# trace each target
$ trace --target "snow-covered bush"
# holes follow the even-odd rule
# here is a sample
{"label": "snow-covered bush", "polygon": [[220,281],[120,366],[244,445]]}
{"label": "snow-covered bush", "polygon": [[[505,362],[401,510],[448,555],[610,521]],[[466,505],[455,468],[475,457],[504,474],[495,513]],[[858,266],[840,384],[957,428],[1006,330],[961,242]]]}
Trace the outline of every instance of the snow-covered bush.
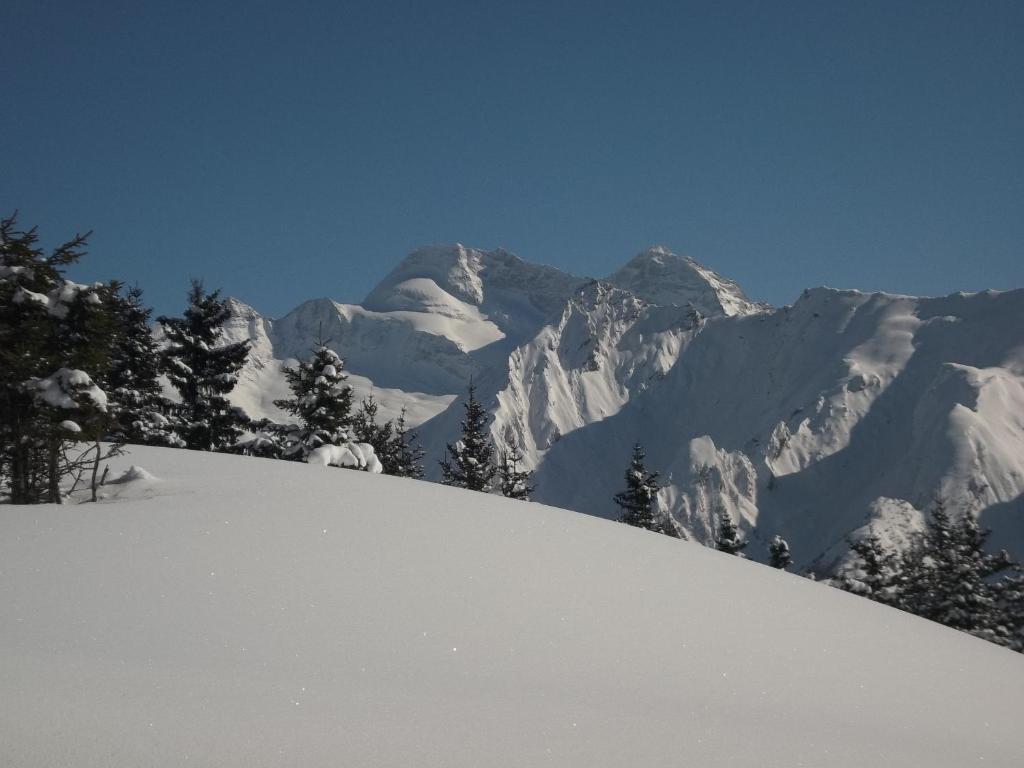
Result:
{"label": "snow-covered bush", "polygon": [[310,452],[306,458],[306,462],[314,465],[340,467],[358,469],[374,473],[383,473],[383,466],[375,454],[373,446],[367,443],[346,442],[340,445],[323,445]]}

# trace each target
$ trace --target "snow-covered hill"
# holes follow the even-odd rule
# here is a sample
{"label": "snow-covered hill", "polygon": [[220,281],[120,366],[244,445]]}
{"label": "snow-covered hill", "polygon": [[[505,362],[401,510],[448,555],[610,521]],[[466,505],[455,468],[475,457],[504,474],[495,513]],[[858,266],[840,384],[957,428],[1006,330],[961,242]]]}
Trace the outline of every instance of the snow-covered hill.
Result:
{"label": "snow-covered hill", "polygon": [[764,559],[764,544],[777,532],[790,539],[798,565],[829,571],[844,554],[848,534],[868,524],[897,543],[920,522],[922,509],[938,494],[982,516],[996,531],[993,543],[1024,556],[1024,290],[927,299],[824,289],[808,290],[793,306],[774,309],[751,301],[733,281],[659,246],[645,250],[605,280],[585,279],[526,262],[502,250],[486,252],[455,245],[419,249],[398,265],[359,306],[314,299],[273,322],[237,301],[228,336],[254,340],[254,351],[233,398],[252,415],[281,418],[272,401],[286,394],[281,365],[304,354],[321,333],[345,359],[358,397],[374,392],[387,419],[406,406],[428,452],[428,472],[436,476],[436,460],[458,433],[466,387],[471,377],[491,414],[494,441],[515,443],[538,474],[538,499],[602,517],[617,514],[611,502],[635,439],[648,447],[650,465],[669,483],[660,500],[695,538],[707,540],[719,509],[728,510],[755,539],[750,555]]}
{"label": "snow-covered hill", "polygon": [[13,766],[303,766],[655,766],[963,768],[966,764],[1016,768],[1024,747],[1018,716],[1024,704],[1024,667],[1018,654],[836,590],[695,545],[570,512],[383,476],[261,459],[136,447],[115,469],[142,465],[98,504],[6,508],[0,522],[0,763]]}

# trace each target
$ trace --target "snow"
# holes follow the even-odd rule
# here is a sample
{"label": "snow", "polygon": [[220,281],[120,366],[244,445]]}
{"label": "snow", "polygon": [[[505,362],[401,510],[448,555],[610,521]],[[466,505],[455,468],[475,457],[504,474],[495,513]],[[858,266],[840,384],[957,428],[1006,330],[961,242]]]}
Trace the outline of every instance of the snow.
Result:
{"label": "snow", "polygon": [[694,766],[951,768],[1020,765],[1024,667],[1020,655],[828,587],[691,544],[566,511],[384,476],[284,462],[156,448],[132,448],[132,455],[114,461],[114,473],[142,463],[165,479],[103,487],[111,497],[97,504],[7,507],[0,519],[0,750],[7,765],[146,766],[534,766]]}
{"label": "snow", "polygon": [[319,466],[361,469],[378,475],[384,470],[375,453],[373,446],[367,443],[357,443],[349,442],[341,445],[324,445],[312,451],[305,461],[309,464]]}
{"label": "snow", "polygon": [[82,404],[75,397],[91,399],[95,407],[106,412],[107,404],[106,394],[95,385],[87,373],[81,370],[62,367],[50,376],[35,382],[36,397],[52,407],[63,409],[78,409]]}
{"label": "snow", "polygon": [[125,470],[109,477],[106,481],[107,484],[121,484],[140,481],[154,481],[159,479],[142,467],[132,464]]}

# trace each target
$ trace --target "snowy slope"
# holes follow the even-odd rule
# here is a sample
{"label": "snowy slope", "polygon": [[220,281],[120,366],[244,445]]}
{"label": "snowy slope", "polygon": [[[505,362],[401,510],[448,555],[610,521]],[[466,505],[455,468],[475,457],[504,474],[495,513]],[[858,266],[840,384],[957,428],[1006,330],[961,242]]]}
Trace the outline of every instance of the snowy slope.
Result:
{"label": "snowy slope", "polygon": [[1018,654],[803,579],[685,543],[575,513],[398,479],[261,459],[139,448],[128,458],[158,477],[111,486],[100,505],[7,507],[0,522],[0,763],[13,766],[366,766],[657,766],[961,768],[966,765],[1018,767],[1024,746],[1018,715],[1024,705],[1024,667]]}
{"label": "snowy slope", "polygon": [[[799,563],[828,569],[846,550],[845,536],[874,519],[885,528],[900,519],[912,527],[918,518],[907,508],[924,509],[938,493],[996,528],[994,543],[1024,556],[1024,330],[1024,291],[994,292],[929,299],[818,289],[806,292],[795,305],[767,314],[709,320],[665,379],[629,402],[616,416],[572,434],[551,449],[539,473],[539,499],[609,517],[616,511],[609,498],[619,486],[633,440],[643,440],[652,466],[670,483],[661,501],[699,540],[709,539],[717,510],[727,508],[756,537],[751,556],[764,559],[764,544],[777,532],[789,539]],[[584,456],[591,471],[577,471]]]}

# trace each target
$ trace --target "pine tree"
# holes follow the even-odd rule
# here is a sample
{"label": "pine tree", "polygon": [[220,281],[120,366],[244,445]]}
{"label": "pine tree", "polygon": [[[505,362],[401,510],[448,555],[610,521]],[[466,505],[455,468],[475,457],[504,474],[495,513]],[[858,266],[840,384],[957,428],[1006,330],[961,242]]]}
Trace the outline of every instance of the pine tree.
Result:
{"label": "pine tree", "polygon": [[390,420],[381,424],[377,423],[378,406],[372,394],[362,400],[359,408],[351,418],[351,431],[353,439],[358,442],[366,443],[372,446],[378,459],[384,468],[384,474],[394,474],[389,469],[394,469],[396,464],[396,458],[392,455],[396,447],[394,440],[394,426]]}
{"label": "pine tree", "polygon": [[494,448],[487,433],[486,425],[488,413],[475,396],[475,387],[471,379],[468,388],[468,396],[464,404],[465,418],[461,423],[462,429],[461,439],[454,444],[448,444],[444,459],[440,460],[443,484],[484,492],[489,492],[498,469],[494,462]]}
{"label": "pine tree", "polygon": [[775,535],[769,544],[769,565],[774,568],[785,570],[792,564],[792,559],[789,547],[788,542],[779,535]]}
{"label": "pine tree", "polygon": [[170,423],[164,414],[171,408],[163,396],[158,379],[160,371],[160,353],[150,327],[151,310],[142,304],[142,290],[135,286],[122,295],[120,285],[115,283],[110,288],[117,323],[110,362],[110,367],[103,381],[103,386],[109,397],[111,410],[118,436],[126,442],[161,445],[183,444],[169,428]]}
{"label": "pine tree", "polygon": [[656,499],[661,487],[658,481],[659,474],[655,472],[648,472],[644,464],[645,454],[640,442],[634,444],[631,462],[624,475],[626,489],[616,494],[614,500],[621,510],[620,521],[629,525],[672,535],[671,530],[656,511]]}
{"label": "pine tree", "polygon": [[1018,652],[1024,652],[1024,572],[1020,565],[1015,565],[1009,575],[1005,576],[993,586],[995,609],[989,623],[976,634]]}
{"label": "pine tree", "polygon": [[916,546],[912,547],[904,557],[899,589],[899,607],[950,627],[973,633],[983,633],[996,622],[996,596],[990,578],[1010,567],[1012,563],[1006,551],[994,554],[985,552],[984,546],[990,531],[981,529],[972,515],[964,513],[959,521],[953,521],[940,498],[933,507],[925,531]]}
{"label": "pine tree", "polygon": [[504,450],[500,453],[498,467],[501,492],[505,497],[520,500],[529,501],[535,486],[530,483],[532,472],[520,470],[519,467],[523,459],[522,453],[515,444],[506,442]]}
{"label": "pine tree", "polygon": [[351,440],[351,424],[352,388],[346,383],[347,375],[343,369],[343,360],[320,339],[313,349],[311,357],[294,368],[284,368],[285,376],[294,397],[275,401],[275,405],[296,417],[299,423],[286,432],[283,458],[304,461],[312,451],[324,445],[339,445]]}
{"label": "pine tree", "polygon": [[[93,383],[108,367],[114,326],[108,292],[100,285],[79,285],[64,278],[63,270],[83,257],[86,236],[77,236],[46,255],[38,245],[36,230],[18,231],[14,216],[0,221],[0,473],[14,503],[61,502],[60,479],[71,470],[65,450],[71,440],[92,440],[107,427],[105,396]],[[94,401],[76,388],[86,380],[99,397]],[[63,383],[70,389],[58,391]]]}
{"label": "pine tree", "polygon": [[163,357],[164,369],[171,383],[179,392],[182,400],[178,408],[180,437],[187,448],[203,450],[224,450],[233,446],[242,434],[241,428],[248,422],[242,410],[231,405],[227,397],[237,384],[237,375],[245,363],[250,346],[248,341],[223,343],[223,325],[230,315],[226,300],[221,300],[219,290],[207,294],[200,281],[194,280],[188,295],[188,305],[182,317],[158,317],[168,342]]}
{"label": "pine tree", "polygon": [[716,541],[716,549],[722,552],[743,557],[742,551],[748,545],[748,541],[742,538],[737,527],[728,511],[722,507],[719,513],[719,523]]}
{"label": "pine tree", "polygon": [[392,446],[387,455],[392,464],[383,466],[385,473],[401,477],[420,479],[424,476],[423,459],[425,451],[417,442],[417,433],[406,426],[406,410],[404,406],[394,425],[392,441]]}
{"label": "pine tree", "polygon": [[877,602],[895,606],[901,602],[900,593],[900,585],[902,581],[902,567],[900,558],[885,546],[876,534],[871,533],[859,539],[850,541],[851,552],[854,556],[844,573],[832,583],[840,589],[869,598]]}

